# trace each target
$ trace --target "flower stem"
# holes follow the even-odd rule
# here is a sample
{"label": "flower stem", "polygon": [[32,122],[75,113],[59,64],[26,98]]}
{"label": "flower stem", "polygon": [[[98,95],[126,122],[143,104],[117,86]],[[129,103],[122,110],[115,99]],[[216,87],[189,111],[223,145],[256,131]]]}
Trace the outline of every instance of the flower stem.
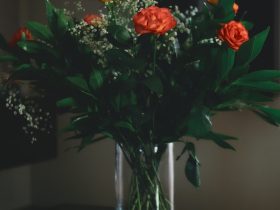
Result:
{"label": "flower stem", "polygon": [[153,56],[153,71],[155,74],[156,70],[156,64],[157,50],[157,36],[154,36],[153,39],[154,43]]}

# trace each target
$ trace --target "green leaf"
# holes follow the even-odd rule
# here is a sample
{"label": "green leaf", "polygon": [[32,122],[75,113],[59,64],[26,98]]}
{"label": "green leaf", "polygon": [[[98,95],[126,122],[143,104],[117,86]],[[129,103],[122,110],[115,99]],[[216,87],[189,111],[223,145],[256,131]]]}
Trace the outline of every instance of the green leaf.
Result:
{"label": "green leaf", "polygon": [[45,55],[46,56],[51,56],[56,59],[60,58],[59,57],[59,54],[54,49],[50,47],[45,44],[35,41],[21,41],[16,44],[21,48],[21,49],[28,53],[32,54],[36,54],[41,56]]}
{"label": "green leaf", "polygon": [[200,187],[201,183],[200,178],[200,165],[199,161],[196,156],[192,155],[190,155],[187,161],[185,168],[185,174],[187,178],[193,186],[197,188]]}
{"label": "green leaf", "polygon": [[252,30],[254,26],[254,24],[250,22],[246,21],[241,21],[241,22],[245,27],[248,31]]}
{"label": "green leaf", "polygon": [[67,98],[65,98],[61,100],[60,100],[56,103],[57,107],[62,108],[72,107],[76,105],[75,100],[71,97]]}
{"label": "green leaf", "polygon": [[137,97],[133,90],[130,91],[126,93],[120,93],[116,95],[113,99],[112,104],[116,111],[120,111],[123,108],[129,106],[133,106],[137,104]]}
{"label": "green leaf", "polygon": [[275,109],[267,106],[255,106],[256,108],[268,118],[269,118],[271,122],[272,120],[274,123],[272,124],[280,125],[280,111],[279,109]]}
{"label": "green leaf", "polygon": [[144,59],[140,58],[135,58],[133,57],[128,53],[124,50],[118,49],[112,49],[105,52],[105,55],[108,61],[114,68],[114,69],[118,69],[120,71],[124,71],[128,69],[135,69],[140,70],[145,68],[146,66],[146,62]]}
{"label": "green leaf", "polygon": [[88,91],[89,93],[89,87],[86,81],[83,77],[84,76],[78,75],[76,76],[70,76],[66,78],[72,85],[80,90]]}
{"label": "green leaf", "polygon": [[126,129],[132,132],[136,132],[135,128],[134,128],[130,122],[125,121],[122,121],[118,122],[114,125],[118,128],[121,128]]}
{"label": "green leaf", "polygon": [[93,136],[92,135],[88,135],[88,136],[82,138],[80,145],[78,150],[79,152],[86,148],[86,147],[94,142],[92,142],[93,140]]}
{"label": "green leaf", "polygon": [[232,70],[234,64],[235,58],[235,53],[232,49],[228,48],[222,48],[218,54],[217,57],[218,58],[217,60],[218,78],[218,83],[219,83],[228,77],[229,72]]}
{"label": "green leaf", "polygon": [[71,124],[73,128],[77,130],[84,129],[86,125],[89,125],[89,117],[86,113],[86,115],[83,115],[75,117],[71,119]]}
{"label": "green leaf", "polygon": [[45,0],[46,7],[46,11],[48,22],[49,25],[52,30],[55,26],[56,22],[56,9],[49,0]]}
{"label": "green leaf", "polygon": [[25,63],[23,64],[19,64],[21,65],[14,66],[15,71],[13,71],[10,77],[11,80],[16,80],[18,79],[23,80],[27,80],[38,79],[39,73],[38,69],[36,69],[30,64]]}
{"label": "green leaf", "polygon": [[73,23],[72,19],[69,16],[65,15],[64,11],[62,10],[58,10],[58,14],[57,17],[58,15],[57,24],[57,30],[60,35],[64,35],[68,30],[68,29],[72,27]]}
{"label": "green leaf", "polygon": [[186,142],[184,147],[181,153],[176,159],[177,160],[179,160],[187,151],[191,154],[194,155],[196,154],[195,145],[191,142]]}
{"label": "green leaf", "polygon": [[212,126],[211,117],[208,108],[204,107],[196,107],[194,108],[193,108],[188,118],[187,125],[186,124],[187,130],[187,134],[194,137],[199,138],[202,136],[203,136],[209,132],[211,130]]}
{"label": "green leaf", "polygon": [[103,83],[103,78],[101,72],[97,70],[93,70],[95,71],[92,71],[91,76],[90,74],[89,84],[92,89],[95,90],[101,87]]}
{"label": "green leaf", "polygon": [[229,149],[235,151],[235,148],[233,146],[226,142],[228,140],[237,140],[237,138],[230,136],[225,135],[212,132],[209,132],[209,133],[203,136],[202,139],[207,140],[211,140],[216,144],[222,148],[227,149]]}
{"label": "green leaf", "polygon": [[236,65],[239,66],[239,65],[242,66],[252,62],[260,53],[264,45],[269,33],[270,29],[270,27],[267,28],[267,29],[256,35],[248,41],[245,43],[244,43],[236,54]]}
{"label": "green leaf", "polygon": [[111,25],[108,27],[109,37],[110,37],[112,42],[118,46],[130,46],[128,45],[132,43],[132,37],[130,33],[127,29],[126,27],[118,25]]}
{"label": "green leaf", "polygon": [[27,27],[35,37],[40,39],[43,40],[48,41],[52,41],[53,39],[53,35],[52,33],[47,26],[40,23],[33,21],[31,21],[27,23]]}
{"label": "green leaf", "polygon": [[116,65],[116,67],[123,67],[127,66],[126,62],[130,62],[130,61],[132,58],[132,56],[128,53],[122,50],[118,49],[113,49],[106,51],[105,56],[106,56],[108,61],[113,65]]}
{"label": "green leaf", "polygon": [[223,23],[229,22],[229,21],[234,19],[235,17],[235,15],[233,9],[234,0],[219,0],[217,6],[215,6],[213,12],[214,12],[215,20],[216,21],[220,23],[222,22]]}
{"label": "green leaf", "polygon": [[229,12],[230,10],[231,12],[235,1],[233,0],[219,0],[218,3],[218,7],[220,7],[224,8],[224,10]]}
{"label": "green leaf", "polygon": [[71,18],[65,15],[64,11],[62,10],[60,10],[54,7],[49,0],[45,0],[46,6],[46,10],[49,28],[50,28],[54,35],[57,35],[61,37],[64,36],[67,31],[73,24],[73,22]]}
{"label": "green leaf", "polygon": [[267,115],[258,111],[254,111],[253,109],[253,112],[265,121],[270,124],[275,126],[279,126],[280,125],[271,118]]}
{"label": "green leaf", "polygon": [[230,73],[229,78],[232,82],[233,81],[243,76],[243,75],[248,73],[250,69],[250,67],[248,63],[247,65],[241,66],[235,66]]}
{"label": "green leaf", "polygon": [[237,80],[238,81],[262,81],[271,80],[275,80],[280,78],[280,71],[276,70],[259,70],[254,72],[253,72],[246,75]]}
{"label": "green leaf", "polygon": [[155,76],[152,76],[148,78],[143,82],[146,87],[147,87],[153,92],[157,93],[158,95],[162,95],[163,93],[163,85],[159,77],[158,77],[154,75]]}
{"label": "green leaf", "polygon": [[272,102],[273,100],[273,96],[271,96],[268,94],[262,93],[264,92],[248,91],[249,92],[245,91],[241,91],[244,92],[239,94],[240,97],[239,97],[242,101],[249,102]]}
{"label": "green leaf", "polygon": [[235,86],[255,90],[267,92],[276,92],[280,91],[280,84],[276,83],[277,82],[267,81],[249,81],[239,80],[235,82],[234,81],[233,86]]}

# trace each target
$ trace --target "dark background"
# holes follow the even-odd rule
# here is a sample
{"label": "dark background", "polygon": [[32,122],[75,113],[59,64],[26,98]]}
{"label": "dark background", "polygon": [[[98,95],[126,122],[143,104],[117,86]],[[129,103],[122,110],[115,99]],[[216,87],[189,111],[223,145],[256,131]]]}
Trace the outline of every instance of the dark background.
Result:
{"label": "dark background", "polygon": [[254,61],[252,68],[272,68],[277,66],[276,62],[276,53],[278,49],[278,40],[275,38],[278,37],[278,29],[276,17],[276,10],[278,1],[274,0],[266,0],[268,1],[237,1],[238,4],[240,2],[240,14],[244,13],[248,11],[245,15],[245,19],[254,23],[255,27],[252,32],[251,36],[255,33],[259,32],[263,30],[268,26],[271,26],[271,31],[269,37],[265,46],[259,58]]}

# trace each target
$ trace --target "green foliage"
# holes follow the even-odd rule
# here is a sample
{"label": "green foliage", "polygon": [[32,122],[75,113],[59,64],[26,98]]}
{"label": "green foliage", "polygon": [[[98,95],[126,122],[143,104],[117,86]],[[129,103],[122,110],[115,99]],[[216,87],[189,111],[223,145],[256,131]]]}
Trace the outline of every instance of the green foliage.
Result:
{"label": "green foliage", "polygon": [[244,25],[247,30],[249,31],[253,29],[254,28],[254,24],[251,22],[245,21],[241,21],[242,25]]}
{"label": "green foliage", "polygon": [[278,126],[280,125],[280,110],[278,109],[274,109],[267,106],[256,106],[257,114],[258,114],[268,122],[268,123]]}
{"label": "green foliage", "polygon": [[255,81],[259,81],[276,80],[280,78],[280,71],[274,70],[257,70],[259,71],[252,72],[238,79],[237,81]]}
{"label": "green foliage", "polygon": [[219,52],[217,56],[217,64],[216,64],[218,72],[218,76],[217,81],[219,82],[223,81],[228,78],[228,76],[234,65],[235,57],[235,53],[232,49],[228,48],[222,48]]}
{"label": "green foliage", "polygon": [[245,65],[252,62],[260,53],[264,45],[269,33],[270,29],[270,27],[269,27],[257,35],[256,35],[247,42],[241,46],[240,50],[236,53],[236,65],[240,66]]}
{"label": "green foliage", "polygon": [[194,155],[195,154],[196,154],[195,146],[194,144],[190,142],[186,142],[184,147],[181,153],[176,159],[177,161],[188,151],[189,153]]}
{"label": "green foliage", "polygon": [[58,101],[57,103],[57,107],[61,108],[65,108],[74,107],[76,106],[75,100],[73,98],[69,97],[70,98],[65,98]]}
{"label": "green foliage", "polygon": [[87,82],[83,77],[82,75],[77,75],[75,76],[71,76],[67,77],[67,79],[73,87],[74,87],[81,91],[85,91],[89,92],[89,87]]}
{"label": "green foliage", "polygon": [[239,80],[241,81],[235,81],[233,85],[239,88],[252,89],[252,90],[268,92],[276,92],[280,91],[280,84],[279,84],[275,82],[269,81],[245,81]]}
{"label": "green foliage", "polygon": [[35,41],[21,41],[17,43],[18,47],[22,49],[24,51],[28,53],[33,55],[37,55],[38,57],[42,57],[47,56],[48,59],[51,58],[56,60],[59,59],[59,55],[56,50],[42,43]]}
{"label": "green foliage", "polygon": [[49,27],[54,35],[58,37],[60,37],[64,36],[70,26],[71,27],[73,24],[71,18],[65,15],[63,10],[62,10],[55,8],[49,0],[45,0],[46,6],[46,11],[48,22]]}
{"label": "green foliage", "polygon": [[110,25],[108,29],[109,35],[110,40],[111,38],[112,43],[116,45],[117,46],[123,47],[127,47],[131,45],[132,41],[132,37],[128,30],[124,27],[119,25]]}
{"label": "green foliage", "polygon": [[234,150],[235,152],[235,148],[227,142],[225,141],[230,140],[236,140],[236,138],[234,137],[229,136],[225,135],[212,132],[210,132],[206,134],[201,138],[207,140],[211,140],[220,147],[224,149]]}
{"label": "green foliage", "polygon": [[194,187],[200,187],[201,183],[200,178],[200,164],[198,159],[192,154],[190,154],[185,167],[185,174],[188,180],[192,183]]}
{"label": "green foliage", "polygon": [[233,5],[235,1],[233,0],[219,0],[217,6],[215,6],[214,11],[215,20],[220,23],[224,23],[234,19],[235,15],[233,9]]}
{"label": "green foliage", "polygon": [[203,136],[209,132],[211,130],[212,126],[211,117],[208,108],[204,107],[194,107],[190,113],[186,126],[187,128],[187,134],[194,137],[199,138],[202,136]]}
{"label": "green foliage", "polygon": [[136,132],[136,130],[130,122],[124,121],[119,121],[121,122],[117,122],[115,125],[117,128],[126,129],[134,133]]}
{"label": "green foliage", "polygon": [[31,21],[27,23],[27,27],[35,37],[49,42],[53,42],[54,37],[53,36],[52,32],[50,30],[47,26],[42,24],[38,22],[32,21]]}
{"label": "green foliage", "polygon": [[148,78],[143,82],[145,86],[147,86],[151,91],[157,93],[155,94],[162,95],[163,93],[163,85],[160,78],[154,75],[155,76],[152,76]]}
{"label": "green foliage", "polygon": [[96,70],[92,71],[92,72],[89,79],[89,84],[92,89],[95,90],[101,87],[103,83],[103,77],[100,71]]}

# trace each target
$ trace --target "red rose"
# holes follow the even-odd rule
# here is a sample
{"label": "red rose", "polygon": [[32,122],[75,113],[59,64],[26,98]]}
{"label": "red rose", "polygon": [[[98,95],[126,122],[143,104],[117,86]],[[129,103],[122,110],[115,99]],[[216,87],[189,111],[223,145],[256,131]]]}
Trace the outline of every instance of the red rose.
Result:
{"label": "red rose", "polygon": [[95,25],[99,22],[100,22],[102,18],[101,17],[100,15],[94,14],[88,14],[90,15],[86,15],[83,19],[87,24],[91,25]]}
{"label": "red rose", "polygon": [[134,24],[136,33],[141,34],[151,33],[155,34],[162,35],[176,26],[177,23],[175,19],[168,8],[161,8],[154,6],[150,6],[150,7],[143,9],[134,16],[133,19]]}
{"label": "red rose", "polygon": [[25,40],[32,40],[33,38],[31,33],[27,28],[23,27],[19,29],[13,36],[9,43],[10,48],[11,47],[15,47],[17,44],[17,42],[21,41],[24,36]]}
{"label": "red rose", "polygon": [[223,26],[219,31],[218,34],[218,36],[221,40],[226,42],[229,46],[231,48],[237,51],[243,43],[249,40],[249,35],[247,30],[241,22],[234,21],[230,21],[230,22],[224,25]]}

